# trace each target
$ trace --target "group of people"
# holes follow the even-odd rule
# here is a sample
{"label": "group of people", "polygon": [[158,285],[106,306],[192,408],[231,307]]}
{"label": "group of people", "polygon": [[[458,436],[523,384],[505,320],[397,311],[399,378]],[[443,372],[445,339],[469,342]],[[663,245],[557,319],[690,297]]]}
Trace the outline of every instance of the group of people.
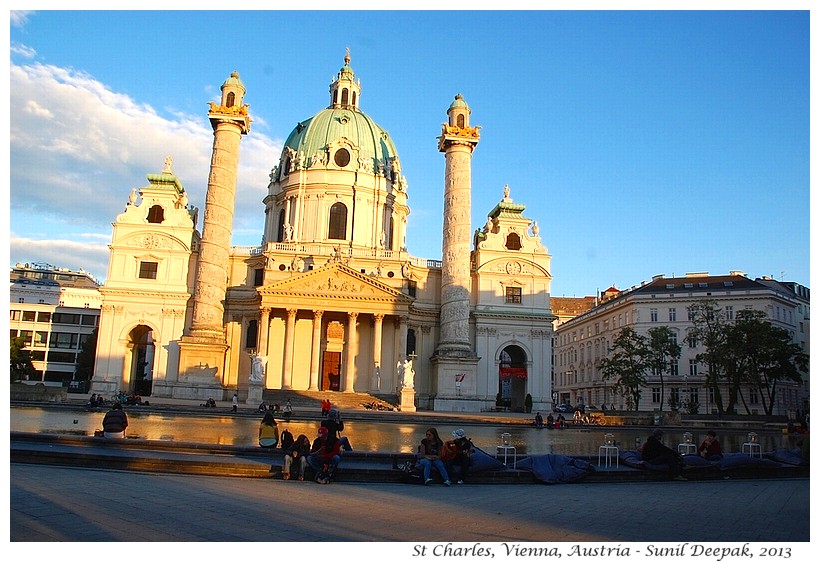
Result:
{"label": "group of people", "polygon": [[535,427],[539,429],[545,427],[549,429],[564,429],[565,427],[566,421],[563,415],[559,413],[557,417],[555,417],[551,413],[547,415],[546,424],[540,412],[537,412],[534,421]]}
{"label": "group of people", "polygon": [[[641,460],[654,465],[666,466],[671,479],[683,481],[687,480],[682,474],[685,464],[681,453],[663,444],[662,440],[664,433],[662,429],[658,428],[648,437],[646,442],[640,450],[641,454]],[[715,462],[722,459],[722,452],[720,444],[714,431],[709,429],[706,436],[697,449],[697,454],[708,461]]]}
{"label": "group of people", "polygon": [[300,481],[304,480],[306,468],[310,467],[315,473],[315,481],[322,484],[330,483],[334,478],[344,451],[351,451],[352,447],[347,437],[341,435],[344,425],[339,410],[331,405],[327,413],[326,419],[322,420],[315,439],[311,442],[307,435],[301,433],[296,439],[286,428],[280,434],[274,414],[268,410],[259,426],[259,445],[268,448],[281,448],[284,452],[282,471],[283,480],[295,479]]}
{"label": "group of people", "polygon": [[458,484],[463,484],[469,475],[470,457],[473,452],[473,445],[463,429],[457,429],[452,432],[453,439],[443,442],[435,427],[430,427],[426,432],[418,448],[417,456],[418,462],[422,469],[425,486],[433,483],[432,469],[435,468],[443,480],[445,486],[451,486],[450,472],[455,473],[454,468],[458,467]]}

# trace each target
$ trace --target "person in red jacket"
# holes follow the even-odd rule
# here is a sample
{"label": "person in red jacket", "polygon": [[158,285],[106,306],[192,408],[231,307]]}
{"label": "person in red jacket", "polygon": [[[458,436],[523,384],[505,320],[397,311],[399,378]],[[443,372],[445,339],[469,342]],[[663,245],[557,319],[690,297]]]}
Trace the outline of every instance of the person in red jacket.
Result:
{"label": "person in red jacket", "polygon": [[716,433],[712,430],[709,430],[704,440],[698,448],[700,456],[709,461],[718,461],[722,459],[722,453],[720,444],[716,437]]}
{"label": "person in red jacket", "polygon": [[316,473],[316,482],[323,484],[329,483],[335,475],[336,470],[341,459],[341,444],[338,438],[330,437],[327,427],[320,427],[318,431],[318,436],[314,441],[307,459],[308,464]]}

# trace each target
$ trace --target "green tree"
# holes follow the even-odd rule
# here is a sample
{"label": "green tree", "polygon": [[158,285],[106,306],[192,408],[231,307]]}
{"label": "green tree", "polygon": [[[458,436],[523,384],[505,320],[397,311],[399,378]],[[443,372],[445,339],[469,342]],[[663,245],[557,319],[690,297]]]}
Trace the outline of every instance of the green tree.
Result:
{"label": "green tree", "polygon": [[15,337],[10,339],[10,374],[11,382],[16,382],[22,380],[29,380],[36,372],[32,363],[30,351],[26,350],[27,341],[21,337]]}
{"label": "green tree", "polygon": [[[775,326],[768,320],[765,312],[748,310],[739,312],[735,323],[727,328],[726,353],[727,372],[732,376],[730,383],[738,390],[744,385],[749,385],[759,394],[764,411],[768,415],[772,415],[778,384],[782,381],[802,383],[802,374],[808,371],[809,359],[797,343],[793,343],[788,331]],[[746,410],[750,414],[750,410],[742,392],[737,392]]]}
{"label": "green tree", "polygon": [[615,392],[625,397],[629,407],[638,410],[641,394],[641,389],[647,385],[645,373],[649,367],[649,351],[647,338],[638,334],[631,326],[622,329],[613,342],[610,356],[601,360],[600,365],[603,380],[614,380],[613,388]]}
{"label": "green tree", "polygon": [[675,333],[667,326],[660,326],[649,329],[647,333],[648,341],[648,365],[654,374],[659,375],[661,392],[660,411],[663,412],[663,397],[665,394],[665,389],[664,374],[669,371],[671,360],[677,360],[681,354],[681,347],[676,340]]}
{"label": "green tree", "polygon": [[724,356],[726,349],[726,320],[722,309],[714,299],[702,299],[687,307],[689,318],[693,325],[687,332],[685,341],[703,345],[704,351],[697,354],[695,359],[706,367],[706,386],[712,388],[719,415],[733,410],[734,401],[736,393],[730,391],[729,402],[729,408],[725,409],[720,389],[720,382],[726,375]]}
{"label": "green tree", "polygon": [[98,330],[96,327],[83,344],[81,350],[77,356],[75,371],[75,380],[81,380],[86,381],[92,379],[95,364]]}

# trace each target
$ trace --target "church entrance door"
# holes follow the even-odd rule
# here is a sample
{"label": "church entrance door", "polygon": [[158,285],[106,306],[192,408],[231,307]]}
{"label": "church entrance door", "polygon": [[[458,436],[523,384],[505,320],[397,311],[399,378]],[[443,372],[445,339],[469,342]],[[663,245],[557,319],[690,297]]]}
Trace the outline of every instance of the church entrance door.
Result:
{"label": "church entrance door", "polygon": [[331,351],[325,351],[323,355],[322,366],[322,375],[320,385],[320,390],[340,391],[341,365],[341,352]]}

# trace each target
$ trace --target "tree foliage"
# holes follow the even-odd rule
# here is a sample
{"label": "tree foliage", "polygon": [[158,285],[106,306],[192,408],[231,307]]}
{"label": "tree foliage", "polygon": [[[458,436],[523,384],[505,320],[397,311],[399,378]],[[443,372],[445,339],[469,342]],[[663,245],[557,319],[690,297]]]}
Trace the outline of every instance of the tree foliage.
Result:
{"label": "tree foliage", "polygon": [[[665,391],[664,374],[668,372],[671,360],[677,360],[681,354],[681,347],[676,341],[675,333],[667,326],[660,326],[649,329],[647,333],[647,359],[649,368],[659,377],[661,396],[665,396]],[[663,400],[660,401],[660,411],[663,412]]]}
{"label": "tree foliage", "polygon": [[726,328],[727,324],[723,310],[714,299],[702,299],[687,307],[689,318],[693,326],[688,330],[685,341],[702,345],[704,350],[695,357],[696,361],[705,366],[706,383],[708,388],[712,388],[719,414],[732,410],[736,392],[732,391],[729,396],[729,408],[725,410],[719,385],[725,374],[725,366],[722,355],[725,351],[726,335]]}
{"label": "tree foliage", "polygon": [[75,370],[75,380],[89,380],[92,378],[95,364],[98,330],[96,327],[83,344],[80,352],[78,352]]}
{"label": "tree foliage", "polygon": [[802,373],[808,371],[809,359],[798,344],[793,343],[789,332],[773,325],[768,321],[765,313],[760,311],[741,311],[733,325],[728,325],[723,359],[731,388],[738,389],[737,393],[747,413],[751,412],[740,387],[747,386],[758,393],[764,412],[768,415],[772,415],[778,384],[782,381],[802,383]]}
{"label": "tree foliage", "polygon": [[15,337],[10,339],[10,374],[11,382],[30,379],[36,372],[32,363],[30,351],[25,348],[27,344],[26,339],[21,337]]}
{"label": "tree foliage", "polygon": [[614,391],[627,398],[628,405],[637,411],[642,393],[641,389],[647,385],[646,372],[650,365],[650,357],[647,338],[639,334],[631,327],[624,327],[613,342],[610,356],[601,360],[600,364],[603,379],[614,380]]}

